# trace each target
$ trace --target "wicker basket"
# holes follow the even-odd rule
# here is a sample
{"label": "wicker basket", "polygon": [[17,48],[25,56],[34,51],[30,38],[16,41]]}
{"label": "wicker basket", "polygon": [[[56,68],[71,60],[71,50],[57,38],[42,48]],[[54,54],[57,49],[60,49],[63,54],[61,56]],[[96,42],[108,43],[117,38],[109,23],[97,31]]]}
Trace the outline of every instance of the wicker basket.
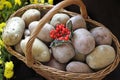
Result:
{"label": "wicker basket", "polygon": [[62,71],[48,66],[46,66],[41,63],[34,60],[31,54],[31,50],[33,42],[36,37],[36,36],[39,32],[44,24],[50,20],[54,14],[58,12],[62,12],[70,15],[71,16],[77,15],[78,13],[73,12],[65,10],[66,9],[62,9],[68,6],[73,4],[79,6],[80,8],[81,15],[83,16],[87,23],[88,23],[97,27],[97,26],[101,26],[105,27],[104,25],[100,23],[89,18],[88,17],[85,5],[83,4],[82,0],[65,0],[61,2],[54,6],[52,5],[48,5],[36,4],[28,5],[18,10],[13,14],[10,17],[10,18],[16,16],[20,16],[27,10],[33,8],[40,10],[42,13],[42,15],[44,15],[41,20],[40,19],[38,26],[40,26],[36,28],[31,35],[29,40],[27,44],[27,54],[24,56],[23,56],[19,53],[14,50],[11,46],[6,45],[6,49],[14,56],[18,58],[18,59],[22,61],[29,67],[36,71],[36,73],[40,74],[41,75],[47,79],[48,80],[102,80],[104,77],[115,69],[119,63],[120,51],[120,47],[119,42],[115,36],[111,33],[113,40],[113,44],[116,51],[116,57],[112,64],[111,64],[107,67],[99,71],[92,73],[74,73]]}

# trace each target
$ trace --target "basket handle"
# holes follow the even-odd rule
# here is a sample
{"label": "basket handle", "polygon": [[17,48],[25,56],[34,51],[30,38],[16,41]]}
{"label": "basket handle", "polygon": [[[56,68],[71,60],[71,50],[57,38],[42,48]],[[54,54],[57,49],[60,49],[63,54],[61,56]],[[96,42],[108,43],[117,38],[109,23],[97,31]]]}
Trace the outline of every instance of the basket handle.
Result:
{"label": "basket handle", "polygon": [[87,19],[88,17],[86,7],[82,1],[83,0],[66,0],[62,1],[56,5],[50,10],[49,10],[47,14],[45,14],[43,18],[40,20],[38,25],[33,31],[31,34],[31,35],[26,47],[26,53],[28,53],[24,56],[26,56],[27,64],[29,67],[32,67],[33,63],[34,65],[34,60],[32,55],[31,52],[32,54],[31,48],[32,50],[32,45],[37,35],[40,31],[42,27],[43,27],[45,23],[49,21],[52,17],[52,16],[62,9],[68,6],[72,5],[76,5],[80,7],[80,11],[82,16],[83,16],[83,18]]}

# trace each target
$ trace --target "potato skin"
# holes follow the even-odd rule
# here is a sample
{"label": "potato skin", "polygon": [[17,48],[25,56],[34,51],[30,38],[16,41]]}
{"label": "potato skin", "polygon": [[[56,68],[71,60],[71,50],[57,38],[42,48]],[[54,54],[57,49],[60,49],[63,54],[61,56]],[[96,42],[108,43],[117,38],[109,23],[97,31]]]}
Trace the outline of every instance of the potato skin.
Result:
{"label": "potato skin", "polygon": [[74,60],[80,61],[83,62],[86,60],[86,55],[84,54],[82,54],[77,51],[75,51],[75,55],[73,59]]}
{"label": "potato skin", "polygon": [[21,48],[20,43],[20,42],[14,46],[15,50],[19,53],[23,55],[24,55],[24,54]]}
{"label": "potato skin", "polygon": [[73,28],[72,26],[73,30],[80,28],[86,28],[86,23],[84,19],[81,15],[77,15],[72,17],[66,22],[69,23],[67,22],[72,21],[72,22]]}
{"label": "potato skin", "polygon": [[94,28],[90,31],[93,36],[94,36],[96,43],[96,44],[101,45],[111,45],[112,41],[112,37],[109,30],[107,28],[103,27],[98,27]]}
{"label": "potato skin", "polygon": [[85,55],[90,53],[95,47],[95,42],[94,38],[88,30],[83,28],[79,28],[81,29],[78,29],[73,32],[73,36],[72,41],[74,47],[77,52],[78,50],[78,53],[85,54]]}
{"label": "potato skin", "polygon": [[104,68],[113,62],[115,58],[115,51],[113,47],[109,45],[101,45],[97,46],[88,56],[87,54],[86,60],[87,64],[93,69],[99,70],[100,69]]}
{"label": "potato skin", "polygon": [[[50,59],[51,55],[47,46],[40,40],[36,38],[34,42],[33,41],[32,52],[33,58],[41,62],[48,62]],[[25,55],[26,53],[26,45],[30,37],[26,37],[25,39],[21,41],[20,45],[22,49],[22,50],[24,53]]]}
{"label": "potato skin", "polygon": [[66,64],[59,63],[58,61],[53,58],[47,63],[47,67],[48,66],[61,70],[65,71],[65,68]]}
{"label": "potato skin", "polygon": [[[55,29],[53,26],[48,23],[46,23],[38,34],[37,37],[38,38],[43,41],[46,42],[51,42],[53,40],[50,36],[50,31]],[[29,29],[31,33],[35,27],[36,28],[39,22],[38,21],[34,21],[30,23],[29,28]]]}
{"label": "potato skin", "polygon": [[15,45],[20,42],[21,39],[23,35],[25,27],[25,23],[23,19],[19,17],[14,17],[10,18],[7,22],[6,27],[5,26],[4,30],[2,34],[2,38],[5,44],[8,45],[12,46]]}
{"label": "potato skin", "polygon": [[28,9],[27,12],[26,10],[22,16],[22,18],[25,22],[27,28],[29,24],[33,21],[37,21],[41,18],[41,14],[39,10],[35,9]]}
{"label": "potato skin", "polygon": [[66,22],[71,18],[66,14],[62,13],[58,13],[54,15],[51,20],[50,22],[51,26],[52,24],[55,28],[56,24],[66,24]]}
{"label": "potato skin", "polygon": [[83,73],[88,73],[92,72],[92,71],[88,65],[84,63],[77,61],[73,61],[69,63],[68,63],[66,67],[66,71],[70,72]]}
{"label": "potato skin", "polygon": [[75,55],[75,52],[73,46],[69,43],[62,43],[64,44],[54,47],[53,45],[52,50],[52,52],[54,57],[58,62],[62,63],[66,63],[72,59]]}

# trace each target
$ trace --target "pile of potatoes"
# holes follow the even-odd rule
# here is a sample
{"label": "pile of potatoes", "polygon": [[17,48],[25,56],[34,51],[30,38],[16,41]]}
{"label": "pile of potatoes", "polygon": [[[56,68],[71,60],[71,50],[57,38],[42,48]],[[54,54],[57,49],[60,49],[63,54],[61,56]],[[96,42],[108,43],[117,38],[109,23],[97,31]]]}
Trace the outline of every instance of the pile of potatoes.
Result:
{"label": "pile of potatoes", "polygon": [[[32,48],[31,52],[32,51],[33,58],[38,61],[39,61],[45,65],[50,66],[57,69],[66,71],[71,72],[77,72],[88,73],[100,70],[106,67],[112,63],[114,61],[115,57],[115,50],[113,46],[112,45],[112,37],[109,30],[107,28],[100,26],[92,28],[88,30],[88,28],[87,24],[84,19],[81,15],[71,16],[67,15],[69,14],[62,13],[58,13],[54,15],[50,21],[45,24],[37,36],[33,44]],[[14,17],[10,18],[7,22],[7,24],[2,34],[2,38],[5,44],[8,45],[13,46],[15,50],[21,54],[21,55],[25,55],[26,53],[26,45],[30,37],[30,35],[35,28],[36,28],[38,24],[40,19],[42,18],[41,13],[39,10],[35,9],[30,9],[26,11],[19,17]],[[69,41],[61,44],[62,45],[52,46],[50,48],[50,44],[54,41],[50,36],[50,32],[51,30],[55,30],[57,24],[63,24],[67,26],[67,24],[71,21],[72,23],[72,27],[73,35]]]}

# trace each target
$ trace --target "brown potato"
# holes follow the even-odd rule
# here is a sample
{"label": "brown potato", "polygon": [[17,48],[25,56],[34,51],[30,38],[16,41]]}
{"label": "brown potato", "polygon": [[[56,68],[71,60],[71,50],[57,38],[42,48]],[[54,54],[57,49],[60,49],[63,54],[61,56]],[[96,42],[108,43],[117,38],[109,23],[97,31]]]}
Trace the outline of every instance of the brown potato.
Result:
{"label": "brown potato", "polygon": [[95,40],[98,45],[101,44],[99,45],[103,44],[101,45],[107,45],[105,44],[110,45],[111,45],[112,41],[112,37],[110,32],[107,28],[103,27],[95,27],[97,28],[93,28],[91,31],[91,34],[94,36]]}
{"label": "brown potato", "polygon": [[63,43],[62,45],[56,46],[54,47],[53,45],[52,49],[53,55],[56,60],[61,63],[66,63],[72,59],[75,55],[75,52],[73,46],[69,43]]}
{"label": "brown potato", "polygon": [[113,47],[109,45],[101,45],[97,46],[86,58],[86,61],[89,66],[93,69],[100,69],[104,68],[113,62],[115,58],[115,51]]}
{"label": "brown potato", "polygon": [[62,24],[60,23],[65,24],[66,24],[66,22],[71,18],[66,14],[62,13],[58,13],[54,15],[51,20],[50,22],[51,26],[52,24],[55,28],[56,24]]}
{"label": "brown potato", "polygon": [[41,18],[41,14],[39,10],[35,9],[28,9],[27,12],[26,10],[22,16],[22,18],[25,22],[27,28],[28,26],[32,21],[36,21],[40,19]]}
{"label": "brown potato", "polygon": [[67,64],[69,65],[66,66],[66,70],[69,72],[83,73],[88,73],[92,72],[92,71],[88,65],[84,63],[77,61],[73,61]]}
{"label": "brown potato", "polygon": [[67,22],[72,21],[72,22],[73,28],[72,26],[73,30],[80,28],[86,28],[86,23],[84,19],[81,15],[77,15],[72,17],[66,22],[69,23]]}
{"label": "brown potato", "polygon": [[95,42],[94,38],[88,30],[83,28],[82,28],[75,30],[73,33],[73,35],[72,42],[75,49],[76,51],[77,49],[78,53],[85,54],[89,54],[95,47]]}

